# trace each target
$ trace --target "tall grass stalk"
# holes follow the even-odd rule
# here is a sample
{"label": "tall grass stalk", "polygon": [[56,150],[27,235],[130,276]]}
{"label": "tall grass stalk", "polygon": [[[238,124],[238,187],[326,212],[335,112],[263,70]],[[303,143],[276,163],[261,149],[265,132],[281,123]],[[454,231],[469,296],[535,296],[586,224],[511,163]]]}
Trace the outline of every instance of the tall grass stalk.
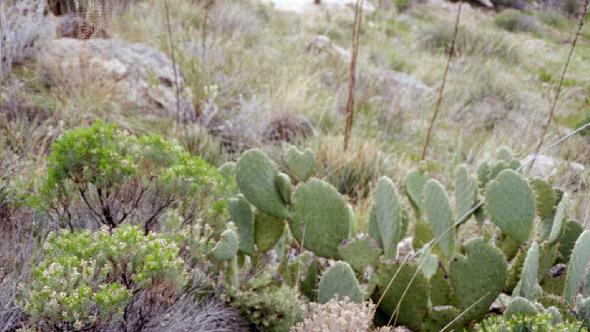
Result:
{"label": "tall grass stalk", "polygon": [[349,80],[348,85],[348,98],[346,108],[346,120],[344,134],[344,151],[347,151],[350,138],[350,133],[352,128],[354,112],[354,90],[356,79],[356,67],[359,45],[359,39],[362,17],[362,13],[364,0],[357,0],[355,10],[355,15],[353,27],[352,44],[352,49]]}
{"label": "tall grass stalk", "polygon": [[175,55],[174,45],[171,25],[170,20],[169,0],[164,0],[166,23],[167,31],[168,35],[169,45],[173,67],[174,78],[175,82],[175,93],[177,113],[177,127],[180,123],[180,90],[178,76],[178,70]]}
{"label": "tall grass stalk", "polygon": [[572,40],[570,49],[568,55],[567,59],[563,68],[558,86],[555,93],[554,99],[551,106],[546,122],[542,128],[542,132],[533,157],[529,169],[532,170],[537,157],[543,144],[548,131],[550,125],[553,119],[556,108],[562,89],[566,74],[578,41],[582,31],[585,22],[585,18],[588,11],[589,0],[585,0],[582,12],[580,16],[579,21],[578,28]]}
{"label": "tall grass stalk", "polygon": [[201,41],[202,45],[201,46],[202,50],[201,51],[202,60],[200,61],[204,62],[205,60],[206,54],[206,50],[207,32],[208,26],[209,12],[215,1],[216,0],[207,0],[203,7],[203,19],[201,31],[202,32]]}
{"label": "tall grass stalk", "polygon": [[428,147],[432,133],[434,125],[440,111],[441,104],[444,91],[451,62],[455,52],[455,46],[457,38],[461,14],[463,2],[462,0],[459,2],[454,28],[454,30],[448,57],[443,77],[441,86],[440,86],[436,100],[435,109],[432,117],[429,124],[427,131],[421,156],[421,160],[424,160],[426,157]]}

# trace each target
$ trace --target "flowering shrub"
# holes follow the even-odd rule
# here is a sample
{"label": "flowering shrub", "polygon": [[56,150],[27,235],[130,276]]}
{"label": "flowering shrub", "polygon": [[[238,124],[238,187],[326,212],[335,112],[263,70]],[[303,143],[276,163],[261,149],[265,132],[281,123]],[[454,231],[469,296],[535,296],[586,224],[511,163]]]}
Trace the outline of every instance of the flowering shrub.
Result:
{"label": "flowering shrub", "polygon": [[120,319],[124,313],[133,296],[141,290],[155,288],[160,292],[168,294],[175,294],[186,284],[187,274],[184,262],[179,256],[179,249],[174,242],[154,233],[145,236],[139,226],[124,225],[115,229],[111,232],[105,227],[96,232],[85,231],[51,233],[45,245],[45,258],[34,270],[31,284],[22,287],[24,309],[31,317],[32,321],[42,326],[47,326],[54,330],[83,330],[109,324]]}
{"label": "flowering shrub", "polygon": [[32,200],[35,205],[50,213],[61,227],[75,228],[93,226],[87,224],[89,219],[113,229],[125,221],[142,225],[146,233],[158,225],[163,214],[170,208],[177,208],[190,223],[200,216],[214,217],[223,213],[224,207],[223,197],[227,186],[217,170],[201,159],[190,155],[177,144],[156,135],[135,137],[121,130],[115,126],[98,121],[88,128],[80,128],[67,132],[53,144],[51,153],[48,159],[48,168],[46,181],[39,195]]}
{"label": "flowering shrub", "polygon": [[346,298],[339,300],[333,299],[324,304],[314,303],[310,303],[308,307],[307,314],[304,320],[293,327],[290,332],[317,332],[328,331],[351,332],[369,332],[373,331],[386,332],[393,330],[387,326],[376,330],[372,328],[372,323],[375,306],[372,302],[355,303]]}

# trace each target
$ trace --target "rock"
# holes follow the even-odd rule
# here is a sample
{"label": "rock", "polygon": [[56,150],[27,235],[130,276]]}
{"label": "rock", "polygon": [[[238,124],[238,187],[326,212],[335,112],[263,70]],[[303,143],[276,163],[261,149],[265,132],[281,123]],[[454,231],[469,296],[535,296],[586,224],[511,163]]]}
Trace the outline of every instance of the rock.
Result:
{"label": "rock", "polygon": [[[581,179],[585,169],[584,165],[576,162],[570,162],[553,158],[546,155],[538,155],[530,172],[531,175],[545,179],[557,176],[565,178],[566,185],[576,187],[582,179]],[[531,154],[524,158],[521,162],[524,163],[529,163],[535,156]]]}
{"label": "rock", "polygon": [[330,38],[324,35],[317,35],[307,47],[307,52],[325,53],[332,57],[336,58],[344,62],[349,63],[351,58],[351,53],[347,50],[340,46],[332,42]]}
{"label": "rock", "polygon": [[388,96],[404,93],[412,93],[418,95],[432,94],[434,90],[420,80],[405,73],[391,70],[375,70],[372,74],[381,90],[382,90],[381,95]]}
{"label": "rock", "polygon": [[[143,44],[130,44],[114,39],[96,39],[80,40],[68,38],[60,38],[50,42],[38,52],[37,58],[38,68],[47,80],[54,84],[63,86],[80,84],[85,79],[109,87],[133,107],[149,110],[155,114],[177,117],[176,91],[173,66],[172,62],[163,52]],[[185,87],[184,79],[180,73],[178,79],[180,95],[179,101],[180,107],[180,120],[185,121],[195,121],[195,111],[192,102],[192,94],[189,88]]]}
{"label": "rock", "polygon": [[0,80],[9,73],[12,65],[26,60],[33,55],[38,48],[46,41],[52,38],[51,33],[52,29],[48,27],[49,23],[45,14],[46,5],[45,1],[33,0],[0,0]]}
{"label": "rock", "polygon": [[285,113],[270,121],[263,133],[263,140],[267,142],[275,142],[273,143],[287,142],[291,143],[295,142],[297,138],[303,138],[311,136],[315,133],[312,123],[305,117],[301,115],[297,115],[290,113]]}
{"label": "rock", "polygon": [[489,0],[476,0],[476,2],[485,7],[490,8],[494,8],[494,4]]}
{"label": "rock", "polygon": [[[332,10],[336,10],[343,7],[352,7],[356,5],[356,0],[263,0],[264,3],[269,3],[279,10],[299,13],[303,13],[317,9],[321,7]],[[365,0],[363,4],[363,12],[368,13],[373,13],[376,9],[369,1]]]}

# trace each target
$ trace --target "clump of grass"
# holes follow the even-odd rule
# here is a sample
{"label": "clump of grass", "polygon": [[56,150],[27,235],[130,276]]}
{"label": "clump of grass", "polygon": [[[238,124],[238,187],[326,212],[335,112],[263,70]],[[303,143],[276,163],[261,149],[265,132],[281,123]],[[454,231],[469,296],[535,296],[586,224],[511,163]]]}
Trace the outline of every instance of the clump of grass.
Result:
{"label": "clump of grass", "polygon": [[[517,47],[501,34],[487,29],[481,29],[472,25],[466,25],[458,35],[455,44],[455,51],[458,56],[480,56],[488,58],[495,58],[512,63],[519,63],[521,56]],[[428,49],[434,52],[441,52],[448,53],[452,43],[454,31],[454,25],[447,21],[439,21],[434,24],[429,26],[422,31],[422,36],[421,44],[423,48]]]}
{"label": "clump of grass", "polygon": [[564,15],[558,11],[554,10],[546,10],[548,11],[538,12],[538,16],[541,22],[554,28],[559,29],[564,29],[570,25],[570,23]]}
{"label": "clump of grass", "polygon": [[502,12],[494,18],[494,24],[498,27],[502,29],[506,30],[510,32],[519,32],[540,33],[540,27],[538,21],[536,17],[513,9],[509,9]]}

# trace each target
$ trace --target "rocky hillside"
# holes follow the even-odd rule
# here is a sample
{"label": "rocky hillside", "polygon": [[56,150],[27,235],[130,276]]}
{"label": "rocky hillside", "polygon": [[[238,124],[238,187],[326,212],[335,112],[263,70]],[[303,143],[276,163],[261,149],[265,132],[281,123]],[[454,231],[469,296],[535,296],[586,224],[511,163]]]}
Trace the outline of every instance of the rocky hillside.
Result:
{"label": "rocky hillside", "polygon": [[[321,318],[353,314],[362,317],[344,332],[366,330],[389,323],[425,331],[478,325],[486,315],[505,312],[516,297],[527,299],[513,305],[553,314],[544,308],[557,307],[564,319],[584,321],[581,314],[590,304],[574,306],[570,296],[557,299],[533,295],[536,284],[548,295],[562,294],[567,273],[551,272],[560,280],[548,285],[549,268],[566,268],[575,240],[590,221],[590,129],[573,132],[590,121],[590,26],[586,3],[575,0],[483,0],[459,2],[440,0],[365,0],[361,11],[353,0],[2,0],[0,7],[0,259],[0,330],[9,331],[232,331],[248,330],[311,331],[315,329],[341,331]],[[72,305],[59,314],[42,309],[44,284],[68,277],[68,269],[82,273],[81,262],[91,257],[59,243],[78,243],[96,242],[96,254],[118,241],[144,255],[124,258],[135,262],[158,252],[168,252],[167,261],[157,263],[176,272],[125,281],[148,267],[136,264],[120,276],[113,272],[87,284],[94,294],[87,304]],[[394,272],[382,262],[399,264],[406,256],[411,263],[398,268],[406,286],[428,258],[433,270],[418,281],[427,288],[442,277],[451,297],[437,300],[432,293],[411,306],[383,289]],[[508,280],[480,295],[484,309],[469,307],[476,302],[454,277],[469,275],[477,255],[484,255]],[[332,283],[353,288],[349,301],[373,300],[359,305],[332,300],[338,289]],[[349,147],[344,150],[344,135],[351,88],[354,105]],[[330,285],[318,305],[313,273]],[[537,255],[537,270],[540,279],[521,281]],[[354,17],[360,13],[357,56],[353,48]],[[53,271],[55,279],[42,279],[32,265]],[[501,208],[495,210],[487,195],[497,189]],[[535,156],[541,138],[543,149],[569,134],[567,139]],[[253,227],[244,235],[245,223],[273,231],[257,233]],[[308,220],[320,238],[305,234]],[[513,201],[518,212],[502,214]],[[472,209],[460,226],[452,223]],[[29,285],[30,293],[17,289],[19,283]],[[433,132],[426,149],[424,143],[430,126]],[[65,317],[86,312],[85,320]],[[168,297],[155,299],[159,286]],[[109,295],[109,306],[95,302]],[[458,228],[452,239],[443,230]],[[506,220],[527,226],[516,230]],[[50,270],[55,262],[67,272]],[[351,62],[357,62],[351,86]],[[146,303],[159,303],[145,314]],[[428,194],[435,207],[423,205]],[[535,323],[546,324],[547,317],[537,317]],[[74,280],[65,294],[81,284]],[[510,196],[515,182],[520,194]],[[510,323],[492,320],[493,327]],[[96,291],[110,286],[108,295]],[[71,261],[57,261],[62,253]]]}

